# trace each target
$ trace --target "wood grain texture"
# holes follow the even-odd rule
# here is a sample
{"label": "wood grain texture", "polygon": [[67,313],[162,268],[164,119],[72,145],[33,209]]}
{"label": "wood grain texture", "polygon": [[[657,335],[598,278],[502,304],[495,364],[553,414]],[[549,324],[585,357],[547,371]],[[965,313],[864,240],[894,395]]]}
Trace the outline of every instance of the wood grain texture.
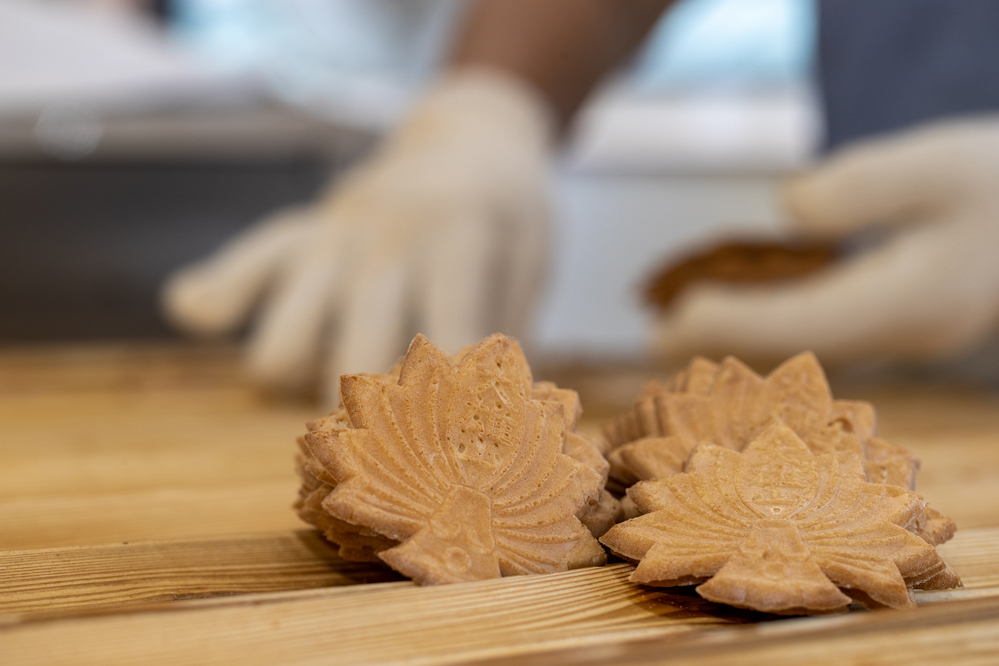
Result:
{"label": "wood grain texture", "polygon": [[[0,629],[0,650],[20,663],[270,663],[304,664],[327,660],[331,663],[387,663],[405,659],[417,663],[445,663],[635,641],[725,625],[765,621],[766,627],[784,625],[786,620],[709,603],[692,592],[643,587],[627,582],[632,566],[620,564],[553,575],[518,577],[475,583],[420,588],[404,582],[177,603],[172,610],[29,623]],[[999,529],[977,531],[950,546],[955,562],[982,562],[999,551]],[[955,599],[999,596],[999,589],[983,587],[993,575],[971,565],[962,572],[969,588],[946,596],[920,595],[921,605],[957,606]],[[847,622],[859,627],[893,613],[854,612],[844,618],[811,618],[796,622],[810,636],[818,630],[821,640],[843,640],[839,633],[827,638],[822,632]],[[974,606],[985,610],[973,620],[993,629],[999,627],[999,603]],[[917,612],[900,612],[905,626],[921,617]],[[932,626],[954,624],[946,616]]]}
{"label": "wood grain texture", "polygon": [[76,344],[18,344],[0,347],[0,395],[50,394],[54,391],[96,391],[145,392],[167,388],[247,388],[240,364],[240,350],[233,344],[205,344],[115,341],[106,343],[88,342]]}
{"label": "wood grain texture", "polygon": [[153,346],[51,349],[17,349],[0,352],[0,550],[98,544],[143,539],[164,539],[291,529],[303,526],[290,509],[298,483],[293,470],[294,441],[317,411],[312,405],[267,398],[240,379],[236,356],[224,350]]}
{"label": "wood grain texture", "polygon": [[[345,562],[336,555],[334,548],[312,529],[287,532],[263,533],[201,539],[163,540],[91,546],[0,552],[0,616],[6,616],[6,623],[72,614],[79,611],[129,606],[126,610],[166,601],[404,580],[383,564]],[[918,593],[921,604],[963,598],[975,590],[999,594],[999,529],[991,528],[962,532],[940,550],[950,565],[963,576],[964,590]]]}
{"label": "wood grain texture", "polygon": [[880,433],[887,439],[910,449],[920,457],[922,465],[916,490],[928,499],[932,505],[954,518],[962,529],[994,525],[999,525],[999,395],[945,387],[903,387],[891,391],[882,390],[864,394],[859,397],[871,400],[877,409]]}
{"label": "wood grain texture", "polygon": [[383,565],[347,562],[336,556],[336,549],[312,529],[288,532],[264,533],[197,539],[112,544],[108,545],[0,552],[0,616],[23,620],[94,609],[142,605],[173,600],[405,580]]}
{"label": "wood grain texture", "polygon": [[94,496],[77,495],[0,500],[0,550],[18,550],[66,545],[91,545],[145,539],[178,538],[292,529],[304,526],[290,508],[298,486],[293,480],[276,484],[192,489],[180,488]]}
{"label": "wood grain texture", "polygon": [[[917,611],[779,621],[710,604],[694,595],[630,585],[627,564],[560,574],[420,589],[407,582],[348,583],[393,575],[377,566],[343,564],[290,510],[297,483],[292,470],[293,440],[318,410],[307,404],[274,400],[245,385],[234,349],[131,345],[123,346],[0,350],[0,552],[0,647],[0,664],[152,663],[444,663],[502,659],[543,663],[745,663],[946,663],[956,665],[999,661],[999,396],[951,389],[910,387],[843,394],[844,398],[872,399],[878,410],[882,436],[913,449],[924,461],[918,490],[959,523],[959,533],[940,553],[966,580],[963,590],[919,594]],[[588,415],[612,413],[614,401],[628,403],[635,395],[619,395],[602,406],[583,396]],[[582,426],[593,432],[599,422],[591,418]],[[603,387],[632,385],[601,380]]]}
{"label": "wood grain texture", "polygon": [[295,479],[290,458],[295,449],[294,440],[304,429],[304,423],[317,415],[315,410],[296,406],[272,405],[246,390],[210,389],[168,389],[131,394],[115,391],[80,391],[0,396],[0,461],[0,498],[114,493],[159,488],[186,488]]}
{"label": "wood grain texture", "polygon": [[757,618],[697,598],[629,584],[626,579],[632,567],[620,565],[542,576],[529,576],[433,587],[367,585],[279,595],[271,602],[266,595],[255,596],[249,603],[209,601],[203,609],[198,602],[184,602],[182,611],[141,613],[32,623],[0,630],[0,652],[19,664],[174,663],[310,663],[320,659],[332,663],[383,663],[406,659],[419,663],[454,663],[468,658],[525,653],[545,647],[603,643],[612,634],[616,640],[680,632]]}
{"label": "wood grain texture", "polygon": [[[961,576],[966,590],[991,589],[999,590],[999,528],[960,529],[953,540],[938,547],[938,551],[947,563]],[[951,594],[946,592],[923,592],[919,594]]]}
{"label": "wood grain texture", "polygon": [[527,656],[490,658],[468,662],[484,666],[560,666],[564,664],[616,664],[633,666],[672,665],[723,666],[737,664],[766,664],[770,666],[839,666],[846,664],[873,666],[904,664],[908,666],[975,666],[995,663],[999,648],[999,597],[992,596],[984,599],[972,599],[905,611],[853,614],[830,618],[809,618],[731,628],[719,628],[709,632],[691,632],[656,638],[558,650],[543,650]]}

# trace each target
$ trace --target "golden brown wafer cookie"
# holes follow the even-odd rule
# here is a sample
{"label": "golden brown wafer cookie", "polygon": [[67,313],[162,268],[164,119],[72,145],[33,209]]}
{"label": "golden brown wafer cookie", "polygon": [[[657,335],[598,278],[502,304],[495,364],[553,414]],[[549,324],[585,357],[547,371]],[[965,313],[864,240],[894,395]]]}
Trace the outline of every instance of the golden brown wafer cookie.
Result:
{"label": "golden brown wafer cookie", "polygon": [[639,564],[631,576],[633,582],[663,586],[698,584],[697,593],[712,601],[776,614],[818,614],[844,611],[854,600],[873,607],[913,607],[912,586],[959,587],[960,580],[942,561],[934,547],[905,529],[923,509],[926,501],[902,487],[868,483],[852,473],[845,473],[833,453],[814,454],[790,427],[775,419],[741,454],[721,446],[701,445],[694,451],[684,473],[635,485],[627,493],[642,515],[613,527],[601,540],[613,553]]}
{"label": "golden brown wafer cookie", "polygon": [[[321,503],[337,484],[308,448],[303,438],[299,438],[298,443],[302,453],[297,469],[303,480],[299,501],[294,505],[299,517],[323,531],[326,538],[340,546],[340,555],[345,559],[377,560],[377,552],[395,546],[397,542],[379,536],[368,529],[361,539],[360,533],[363,529],[332,517],[321,508]],[[606,484],[610,467],[594,439],[574,431],[583,411],[577,394],[574,390],[561,388],[551,382],[534,382],[530,368],[518,343],[511,339],[510,344],[517,361],[518,373],[528,389],[531,399],[557,401],[565,406],[566,437],[562,452],[597,472]],[[600,536],[623,515],[618,500],[604,489],[597,499],[591,498],[580,510],[577,516],[596,538]],[[350,427],[349,417],[342,405],[331,414],[306,424],[309,431],[346,429]],[[386,373],[364,375],[389,384],[398,384],[402,365],[397,364]],[[323,482],[323,493],[315,493],[306,506],[306,498],[315,492],[315,483],[307,480],[307,473],[316,477]],[[474,347],[470,346],[457,354],[455,360],[459,360]]]}
{"label": "golden brown wafer cookie", "polygon": [[615,524],[625,519],[625,513],[621,502],[605,489],[601,493],[597,500],[589,500],[586,510],[577,515],[581,522],[590,532],[593,536],[598,538],[603,535]]}
{"label": "golden brown wafer cookie", "polygon": [[[556,571],[604,563],[605,553],[581,521],[581,517],[605,530],[620,511],[615,499],[603,494],[604,476],[565,453],[567,426],[578,418],[578,396],[547,383],[535,389],[520,348],[502,335],[495,335],[462,352],[458,364],[419,335],[413,342],[396,375],[346,375],[341,378],[342,410],[310,424],[305,440],[309,455],[300,467],[304,491],[313,486],[298,510],[315,524],[324,523],[327,536],[341,545],[341,556],[375,555],[418,582],[428,584]],[[594,446],[581,436],[569,438],[577,456],[590,459]],[[312,514],[314,498],[330,488],[320,507],[333,521]],[[317,464],[334,483],[326,484],[309,471]]]}
{"label": "golden brown wafer cookie", "polygon": [[700,283],[711,282],[729,285],[758,285],[805,277],[826,268],[840,256],[839,247],[828,244],[743,241],[725,243],[705,251],[690,255],[659,270],[647,283],[644,294],[646,303],[659,310],[667,310],[688,287]]}
{"label": "golden brown wafer cookie", "polygon": [[643,387],[639,400],[633,408],[603,426],[603,433],[606,450],[612,450],[623,445],[645,437],[666,435],[668,426],[661,420],[659,401],[662,394],[687,393],[688,382],[693,374],[695,392],[708,395],[716,373],[718,365],[702,357],[694,357],[685,368],[681,369],[664,381],[654,379],[647,381]]}
{"label": "golden brown wafer cookie", "polygon": [[[303,436],[297,440],[301,452],[296,462],[296,470],[303,482],[299,490],[299,498],[294,505],[297,515],[304,521],[317,527],[327,539],[339,546],[339,555],[344,559],[355,561],[380,561],[376,553],[399,544],[361,526],[353,525],[334,517],[322,507],[322,503],[337,485],[336,479],[330,475],[320,461],[314,457],[307,445]],[[349,419],[345,410],[341,407],[328,416],[306,424],[309,430],[341,430],[349,427]],[[391,381],[391,375],[371,375],[386,381]]]}
{"label": "golden brown wafer cookie", "polygon": [[[610,465],[593,439],[575,431],[583,411],[578,393],[574,390],[558,387],[555,383],[546,381],[534,382],[531,370],[519,343],[511,339],[510,343],[517,359],[522,379],[528,388],[530,399],[556,401],[562,403],[565,409],[566,436],[562,452],[600,474],[604,487],[609,475]],[[589,500],[576,516],[591,532],[594,537],[602,536],[622,515],[619,501],[604,489],[598,498]],[[470,347],[465,349],[455,359],[460,360]]]}
{"label": "golden brown wafer cookie", "polygon": [[[919,461],[910,451],[874,436],[877,423],[873,407],[866,402],[834,400],[822,368],[814,354],[805,352],[786,361],[764,379],[736,358],[728,357],[717,365],[698,357],[668,382],[648,383],[634,409],[605,428],[605,436],[618,444],[608,455],[613,477],[624,485],[680,472],[688,455],[702,441],[739,451],[749,443],[773,417],[781,420],[797,433],[814,453],[832,453],[846,471],[856,471],[869,481],[914,489]],[[932,543],[941,543],[953,534],[954,524],[939,513],[934,523],[925,517],[915,523],[912,530]],[[624,437],[637,435],[633,441],[623,442]]]}
{"label": "golden brown wafer cookie", "polygon": [[[335,483],[326,483],[311,472],[317,467],[322,470],[317,461],[309,455],[299,456],[296,467],[302,482],[299,492],[299,497],[293,506],[301,519],[317,527],[329,541],[338,544],[341,558],[356,561],[379,561],[378,552],[398,544],[360,526],[349,524],[332,516],[322,507],[322,503],[333,490]],[[325,475],[324,469],[319,475]]]}
{"label": "golden brown wafer cookie", "polygon": [[610,455],[611,467],[616,477],[630,485],[642,480],[661,478],[682,472],[691,449],[680,437],[670,436],[668,437],[647,437],[616,449]]}

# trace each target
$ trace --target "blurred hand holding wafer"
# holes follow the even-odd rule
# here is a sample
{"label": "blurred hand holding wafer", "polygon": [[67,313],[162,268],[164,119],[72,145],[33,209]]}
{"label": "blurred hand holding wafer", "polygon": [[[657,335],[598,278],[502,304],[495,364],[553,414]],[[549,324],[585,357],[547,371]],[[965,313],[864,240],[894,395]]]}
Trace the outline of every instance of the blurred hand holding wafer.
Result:
{"label": "blurred hand holding wafer", "polygon": [[830,364],[874,359],[915,360],[944,358],[966,350],[993,331],[999,311],[999,263],[995,258],[999,232],[999,120],[990,117],[937,124],[850,146],[785,184],[785,202],[796,234],[823,240],[841,239],[879,225],[892,231],[886,241],[800,280],[771,285],[736,286],[703,283],[687,291],[670,312],[659,318],[652,339],[652,348],[664,358],[681,360],[692,353],[730,353],[749,358],[777,359],[809,347]]}

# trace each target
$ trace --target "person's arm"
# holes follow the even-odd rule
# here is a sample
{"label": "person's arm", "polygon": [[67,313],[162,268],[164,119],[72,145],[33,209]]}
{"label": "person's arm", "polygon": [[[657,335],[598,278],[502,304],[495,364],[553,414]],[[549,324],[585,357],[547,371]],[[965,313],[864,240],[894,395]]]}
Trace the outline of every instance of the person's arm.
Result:
{"label": "person's arm", "polygon": [[563,124],[568,121],[601,78],[633,53],[666,8],[673,4],[673,0],[481,0],[471,9],[450,61],[451,66],[457,68],[466,65],[485,66],[506,71],[532,84],[550,101]]}

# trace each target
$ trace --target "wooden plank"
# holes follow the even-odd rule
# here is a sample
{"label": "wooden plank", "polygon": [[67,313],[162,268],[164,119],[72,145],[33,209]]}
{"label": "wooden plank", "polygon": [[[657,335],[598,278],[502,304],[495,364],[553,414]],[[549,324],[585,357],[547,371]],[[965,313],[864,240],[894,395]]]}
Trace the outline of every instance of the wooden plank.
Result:
{"label": "wooden plank", "polygon": [[140,346],[136,348],[25,350],[0,350],[0,550],[98,544],[143,539],[167,539],[302,528],[290,508],[298,485],[293,470],[294,438],[304,430],[304,423],[318,414],[315,406],[276,400],[262,396],[238,376],[238,356],[191,350]]}
{"label": "wooden plank", "polygon": [[889,440],[912,449],[922,460],[917,489],[936,507],[954,518],[961,529],[999,525],[999,394],[944,386],[905,386],[868,392],[859,396],[872,402],[877,410],[880,433]]}
{"label": "wooden plank", "polygon": [[976,666],[995,663],[999,650],[999,596],[928,606],[907,612],[858,613],[834,618],[807,618],[769,624],[672,635],[666,637],[542,651],[530,655],[506,656],[472,661],[479,666],[558,666],[568,664],[651,666],[657,664],[709,666],[727,666],[737,664],[766,664],[770,666],[840,666],[844,664],[927,666]]}
{"label": "wooden plank", "polygon": [[[657,664],[664,656],[699,663],[728,663],[746,658],[774,663],[907,662],[993,663],[997,652],[996,595],[999,590],[999,534],[968,528],[999,523],[999,396],[937,388],[837,394],[874,400],[884,436],[914,450],[924,459],[919,491],[957,520],[962,531],[940,551],[965,579],[967,590],[919,594],[919,611],[763,623],[746,630],[724,626],[759,618],[685,595],[629,585],[625,564],[565,574],[425,589],[402,583],[331,587],[351,576],[323,545],[316,554],[289,531],[302,528],[289,507],[297,485],[291,472],[292,440],[318,411],[308,404],[278,401],[255,392],[240,376],[238,355],[229,351],[135,346],[68,350],[0,350],[0,549],[105,543],[101,546],[0,554],[0,599],[14,580],[7,602],[20,603],[23,622],[0,628],[0,663],[285,663],[409,661],[427,663],[541,654],[548,664],[587,659]],[[613,414],[583,395],[590,430],[598,424],[591,416]],[[95,609],[114,614],[53,618],[53,614],[91,612]],[[235,595],[173,602],[168,599],[217,594]]]}
{"label": "wooden plank", "polygon": [[[683,593],[634,585],[626,581],[632,567],[620,564],[553,575],[521,577],[421,589],[407,584],[380,584],[179,603],[164,611],[34,622],[0,629],[0,651],[17,663],[251,663],[373,663],[400,661],[447,663],[585,646],[597,646],[774,618],[705,602],[688,589]],[[999,529],[972,532],[948,546],[948,554],[967,581],[968,589],[947,595],[921,595],[921,604],[958,605],[956,600],[999,595],[999,588],[982,586],[994,581],[995,568],[983,564],[999,552]],[[999,603],[982,606],[987,627],[998,627]],[[851,613],[849,622],[863,623],[880,614]],[[841,619],[808,620],[833,628]],[[897,614],[910,619],[921,617],[912,612]]]}
{"label": "wooden plank", "polygon": [[[295,496],[297,483],[291,470],[292,446],[286,441],[273,443],[273,451],[250,452],[236,453],[231,446],[206,445],[204,450],[157,451],[107,456],[91,454],[63,455],[52,466],[65,481],[75,475],[84,480],[38,495],[0,496],[0,549],[21,549],[93,544],[138,539],[177,538],[267,530],[292,529],[300,525],[289,507]],[[920,490],[939,508],[954,517],[962,530],[978,526],[999,524],[999,472],[992,470],[999,444],[984,438],[978,446],[957,447],[965,455],[956,457],[951,448],[932,453],[937,460],[927,464],[926,447],[921,451],[925,468],[967,466],[975,471],[956,469],[948,476],[927,474]],[[0,459],[0,488],[7,484],[18,467]],[[37,476],[45,475],[45,457],[33,464]],[[980,462],[965,462],[965,456]]]}
{"label": "wooden plank", "polygon": [[115,392],[80,392],[0,397],[0,498],[113,493],[139,489],[196,487],[247,482],[273,481],[293,478],[294,439],[305,431],[304,423],[320,414],[315,408],[277,404],[249,396],[246,391],[196,390],[171,390],[128,395]]}
{"label": "wooden plank", "polygon": [[180,446],[173,450],[162,450],[102,453],[83,455],[49,454],[14,456],[0,456],[0,462],[4,467],[1,479],[0,502],[16,499],[51,499],[59,497],[96,497],[158,490],[205,490],[220,486],[255,486],[279,483],[294,484],[293,459],[295,449],[291,439],[275,438],[268,449],[249,446],[243,451],[234,451],[232,446],[207,446],[200,450],[190,450]]}
{"label": "wooden plank", "polygon": [[336,549],[314,529],[289,532],[265,533],[191,540],[155,541],[95,546],[0,552],[0,614],[25,619],[110,607],[130,609],[138,605],[189,598],[197,598],[405,580],[383,564],[345,562],[336,555]]}
{"label": "wooden plank", "polygon": [[[960,575],[966,590],[999,589],[999,527],[960,530],[951,541],[938,547],[938,551],[947,563]],[[942,593],[922,593],[926,595],[933,594],[950,594],[942,591]]]}
{"label": "wooden plank", "polygon": [[166,342],[115,341],[107,343],[51,344],[6,344],[0,348],[0,396],[82,390],[87,391],[112,389],[131,393],[169,387],[182,388],[245,386],[246,380],[240,364],[241,354],[237,345],[231,343],[213,344],[199,344],[188,341]]}
{"label": "wooden plank", "polygon": [[[292,443],[306,422],[323,411],[312,405],[269,400],[238,380],[238,356],[221,358],[180,350],[121,353],[123,361],[110,351],[95,350],[89,359],[85,353],[52,352],[52,359],[39,351],[19,364],[11,362],[11,352],[0,353],[0,376],[12,388],[0,397],[0,498],[111,494],[153,489],[207,488],[216,485],[274,482],[291,478]],[[999,524],[999,441],[999,398],[976,393],[907,388],[856,396],[872,399],[877,406],[883,435],[915,450],[924,460],[919,487],[934,505],[954,517],[963,528]],[[31,383],[32,368],[42,368],[45,382]],[[594,429],[599,423],[589,418],[584,427]],[[599,405],[588,412],[602,412]]]}
{"label": "wooden plank", "polygon": [[20,550],[75,545],[93,545],[113,542],[194,537],[296,529],[304,527],[291,508],[297,492],[297,482],[290,480],[284,483],[200,489],[168,489],[97,496],[69,496],[45,498],[9,499],[0,501],[0,550]]}
{"label": "wooden plank", "polygon": [[290,481],[293,477],[294,439],[304,431],[304,423],[323,413],[314,404],[277,399],[262,394],[243,379],[235,351],[159,345],[0,350],[0,499],[118,494],[157,489],[188,489]]}
{"label": "wooden plank", "polygon": [[[147,538],[208,535],[221,523],[239,523],[225,532],[294,527],[293,518],[277,523],[275,513],[283,510],[289,500],[262,507],[253,491],[248,492],[247,515],[230,515],[184,531],[175,520],[171,532],[160,534],[142,528],[146,506],[139,493],[158,491],[151,499],[161,503],[177,498],[177,507],[162,506],[162,514],[189,512],[191,490],[217,491],[245,484],[249,488],[294,482],[291,467],[294,437],[302,431],[303,423],[322,411],[313,406],[266,399],[241,381],[237,354],[198,349],[138,346],[133,348],[15,351],[0,352],[0,383],[9,388],[0,394],[0,548],[33,548]],[[884,435],[914,449],[924,460],[919,488],[935,506],[955,518],[962,529],[999,523],[999,397],[973,393],[909,388],[858,396],[875,400]],[[135,517],[116,534],[108,523],[125,522],[122,507],[107,508],[110,501],[134,499]],[[252,515],[272,516],[256,527]]]}
{"label": "wooden plank", "polygon": [[[148,541],[123,544],[0,552],[0,615],[17,615],[22,619],[128,605],[127,611],[138,605],[189,598],[201,598],[258,592],[295,590],[353,584],[404,580],[382,564],[344,562],[335,553],[335,549],[314,530],[290,531],[197,539]],[[963,531],[940,549],[943,556],[964,578],[965,590],[921,593],[923,601],[965,597],[969,590],[999,589],[999,528]]]}
{"label": "wooden plank", "polygon": [[626,583],[631,567],[623,564],[546,576],[531,576],[426,588],[373,585],[275,595],[273,602],[264,595],[255,595],[252,603],[209,601],[203,609],[200,602],[183,602],[175,607],[181,610],[80,618],[31,623],[0,629],[0,653],[14,664],[47,664],[306,663],[321,659],[331,663],[373,663],[404,660],[453,662],[474,656],[532,651],[543,645],[557,646],[565,641],[601,642],[610,631],[619,637],[641,637],[747,620],[745,615],[699,600]]}

